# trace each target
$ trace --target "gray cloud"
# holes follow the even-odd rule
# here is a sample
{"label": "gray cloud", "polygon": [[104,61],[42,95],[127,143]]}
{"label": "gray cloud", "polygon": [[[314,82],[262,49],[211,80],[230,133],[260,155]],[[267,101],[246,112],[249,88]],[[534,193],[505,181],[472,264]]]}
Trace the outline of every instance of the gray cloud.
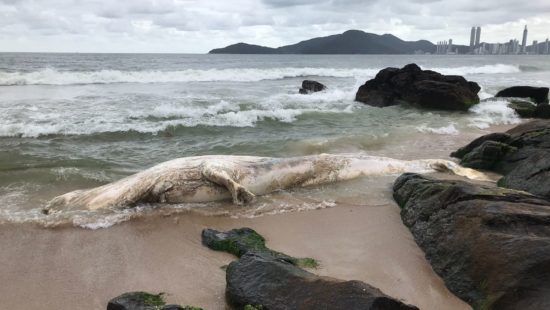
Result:
{"label": "gray cloud", "polygon": [[122,52],[126,51],[145,52],[205,52],[210,49],[241,41],[270,46],[289,44],[313,37],[339,33],[349,29],[357,29],[378,33],[391,33],[407,40],[428,39],[432,41],[454,38],[455,42],[467,43],[471,25],[482,25],[484,41],[506,41],[513,37],[519,37],[524,24],[529,24],[531,38],[542,40],[550,34],[550,0],[530,0],[518,5],[516,0],[395,0],[391,1],[371,0],[235,0],[229,1],[207,0],[143,0],[121,1],[99,0],[52,0],[46,1],[24,0],[0,0],[0,51],[102,51]]}

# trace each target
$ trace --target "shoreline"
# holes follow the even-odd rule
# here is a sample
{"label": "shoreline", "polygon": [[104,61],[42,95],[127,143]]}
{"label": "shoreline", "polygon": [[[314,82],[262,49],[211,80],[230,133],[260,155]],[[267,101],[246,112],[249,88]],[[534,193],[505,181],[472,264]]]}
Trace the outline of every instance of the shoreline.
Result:
{"label": "shoreline", "polygon": [[[165,292],[169,303],[198,306],[207,309],[227,309],[224,298],[225,274],[221,267],[236,259],[229,254],[211,251],[201,244],[200,233],[205,228],[224,230],[243,227],[253,228],[266,238],[268,247],[295,257],[311,257],[320,261],[321,268],[311,271],[316,274],[347,280],[360,280],[378,288],[388,295],[423,309],[437,309],[464,310],[472,308],[448,291],[441,278],[436,275],[409,231],[402,223],[397,204],[393,201],[390,190],[380,190],[380,184],[371,187],[373,179],[326,189],[329,194],[338,193],[335,206],[303,212],[268,213],[255,217],[233,217],[230,212],[210,213],[202,208],[175,213],[152,212],[106,228],[94,230],[67,225],[51,228],[32,223],[19,224],[9,223],[0,224],[0,266],[0,277],[8,284],[1,287],[0,292],[5,298],[2,303],[11,310],[26,309],[33,307],[48,310],[76,307],[80,309],[104,309],[109,299],[129,291],[140,290],[155,292]],[[472,133],[455,137],[430,154],[442,155],[449,149],[472,139]],[[421,157],[428,152],[425,148],[401,150],[397,147],[384,152],[394,152],[399,157],[406,153],[410,158]],[[344,191],[348,186],[364,188],[368,194],[366,198]],[[501,125],[488,128],[488,132],[503,131],[515,125]],[[303,194],[285,192],[274,199],[299,196]],[[27,292],[34,293],[30,299]],[[433,135],[443,140],[443,136]]]}

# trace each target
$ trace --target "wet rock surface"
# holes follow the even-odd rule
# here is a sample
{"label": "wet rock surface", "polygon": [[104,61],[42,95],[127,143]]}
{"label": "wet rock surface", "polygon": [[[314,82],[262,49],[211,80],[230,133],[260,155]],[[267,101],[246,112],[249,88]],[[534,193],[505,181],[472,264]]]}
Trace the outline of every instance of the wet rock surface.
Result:
{"label": "wet rock surface", "polygon": [[327,87],[323,84],[319,82],[311,80],[305,80],[302,82],[302,86],[299,90],[299,94],[308,94],[325,90]]}
{"label": "wet rock surface", "polygon": [[401,216],[404,223],[412,232],[417,243],[424,251],[433,268],[444,280],[449,290],[477,309],[550,309],[550,204],[547,200],[522,192],[485,185],[477,185],[461,181],[439,180],[415,174],[404,174],[396,180],[393,187],[395,200],[402,209]]}
{"label": "wet rock surface", "polygon": [[241,309],[248,305],[256,306],[265,309],[379,309],[419,309],[413,306],[407,305],[386,295],[376,288],[359,281],[346,281],[325,277],[318,276],[299,267],[301,259],[293,258],[265,247],[265,240],[253,230],[248,228],[242,228],[225,232],[221,232],[209,229],[202,231],[203,243],[212,249],[226,251],[241,258],[231,263],[226,269],[226,297],[229,304],[236,309]]}
{"label": "wet rock surface", "polygon": [[375,78],[368,81],[358,89],[355,100],[372,106],[383,107],[405,103],[428,109],[447,110],[460,110],[465,111],[480,101],[477,94],[480,89],[479,85],[474,82],[468,81],[461,76],[445,75],[429,70],[423,70],[415,64],[410,64],[400,69],[396,68],[387,68],[380,71]]}
{"label": "wet rock surface", "polygon": [[488,170],[503,174],[503,178],[498,181],[499,186],[525,191],[550,199],[550,120],[536,120],[516,127],[504,133],[496,133],[480,137],[464,147],[450,155],[461,159],[461,165],[471,168]]}
{"label": "wet rock surface", "polygon": [[495,97],[509,97],[524,98],[528,98],[532,99],[535,103],[539,104],[544,103],[549,103],[549,88],[545,87],[520,86],[514,86],[502,90],[497,93]]}
{"label": "wet rock surface", "polygon": [[123,294],[110,300],[107,306],[107,310],[202,310],[202,308],[187,306],[183,307],[178,305],[166,305],[162,294],[153,294],[141,291],[139,292],[131,292]]}

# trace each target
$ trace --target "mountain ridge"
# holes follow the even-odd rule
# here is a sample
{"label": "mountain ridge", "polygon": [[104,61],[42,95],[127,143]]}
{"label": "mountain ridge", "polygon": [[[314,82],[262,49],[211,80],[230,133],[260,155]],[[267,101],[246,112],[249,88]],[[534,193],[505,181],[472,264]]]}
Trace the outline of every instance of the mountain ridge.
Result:
{"label": "mountain ridge", "polygon": [[436,45],[426,40],[410,41],[405,41],[391,34],[386,34],[380,35],[359,30],[349,30],[340,34],[336,34],[323,37],[318,37],[305,40],[296,43],[275,48],[258,45],[248,44],[243,42],[211,50],[208,54],[403,54],[426,53],[433,53],[436,49]]}

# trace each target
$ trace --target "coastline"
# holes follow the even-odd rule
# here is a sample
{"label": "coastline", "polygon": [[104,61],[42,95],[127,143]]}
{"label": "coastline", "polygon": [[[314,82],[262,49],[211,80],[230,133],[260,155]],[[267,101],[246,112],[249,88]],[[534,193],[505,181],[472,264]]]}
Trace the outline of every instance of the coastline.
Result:
{"label": "coastline", "polygon": [[[235,259],[230,255],[209,250],[200,243],[200,232],[205,228],[224,230],[242,227],[251,227],[266,237],[269,247],[296,257],[312,257],[320,261],[321,267],[313,272],[319,275],[349,280],[360,280],[377,287],[387,294],[423,309],[472,309],[468,305],[450,293],[432,269],[410,233],[401,221],[398,206],[393,202],[390,190],[381,192],[379,187],[370,190],[377,194],[370,202],[351,198],[338,200],[334,207],[302,212],[292,212],[248,218],[211,214],[198,209],[174,213],[155,212],[103,229],[92,230],[66,225],[55,228],[47,228],[34,224],[0,224],[0,264],[2,268],[0,276],[8,285],[0,286],[0,293],[4,296],[3,305],[13,310],[34,308],[49,309],[62,309],[69,306],[81,309],[103,309],[109,299],[127,291],[140,290],[166,293],[168,302],[202,307],[206,309],[224,309],[225,272],[220,268]],[[410,158],[421,157],[429,152],[434,156],[443,155],[447,148],[457,147],[472,139],[472,135],[459,135],[439,150],[416,149],[407,154]],[[515,125],[489,127],[490,132],[507,130]],[[396,157],[401,156],[395,148]]]}

